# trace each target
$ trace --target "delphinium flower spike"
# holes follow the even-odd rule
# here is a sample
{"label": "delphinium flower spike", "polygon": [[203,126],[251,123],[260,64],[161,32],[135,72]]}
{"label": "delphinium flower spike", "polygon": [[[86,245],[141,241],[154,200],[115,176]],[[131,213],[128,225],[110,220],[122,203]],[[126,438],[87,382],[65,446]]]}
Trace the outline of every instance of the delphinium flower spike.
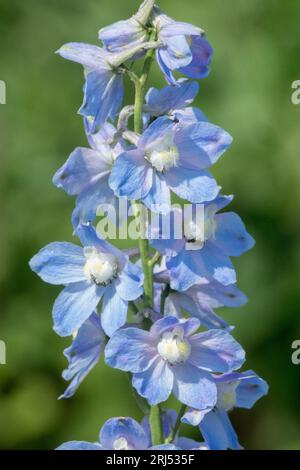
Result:
{"label": "delphinium flower spike", "polygon": [[[75,236],[79,238],[82,246],[65,242],[50,243],[31,259],[30,266],[45,282],[65,286],[53,306],[54,330],[61,336],[70,336],[72,343],[64,352],[69,364],[62,377],[70,383],[60,398],[71,398],[103,354],[106,365],[130,374],[134,395],[145,416],[140,423],[132,418],[117,417],[107,420],[101,429],[98,442],[70,441],[59,446],[58,450],[197,450],[242,449],[229,417],[232,408],[249,408],[268,391],[267,383],[252,371],[239,371],[245,360],[245,351],[232,335],[234,327],[214,311],[221,307],[238,307],[246,303],[247,297],[236,287],[237,277],[231,258],[239,256],[254,246],[254,241],[238,214],[223,211],[234,197],[221,195],[221,188],[210,171],[232,143],[232,136],[216,124],[212,124],[204,113],[193,104],[200,90],[198,80],[209,75],[213,50],[202,28],[169,17],[151,0],[146,0],[130,18],[100,29],[98,37],[102,44],[67,43],[58,50],[59,56],[83,65],[85,81],[83,103],[80,110],[89,147],[77,147],[54,175],[53,183],[77,200],[71,219]],[[101,212],[109,220],[112,212],[117,215],[116,225],[120,227],[129,215],[133,215],[138,238],[137,247],[129,251],[119,249],[113,239],[105,240],[105,234],[93,225]],[[161,89],[147,86],[151,68],[155,60],[168,84]],[[134,85],[135,103],[124,103],[124,77],[126,73]],[[182,435],[180,427],[182,422],[200,429],[199,439],[193,440]],[[178,411],[170,410],[165,402],[173,394],[178,402]],[[173,207],[173,194],[182,199],[179,207]],[[125,216],[120,209],[121,201],[126,210]],[[202,220],[197,219],[199,207],[202,214]],[[142,61],[142,68],[134,67]]]}

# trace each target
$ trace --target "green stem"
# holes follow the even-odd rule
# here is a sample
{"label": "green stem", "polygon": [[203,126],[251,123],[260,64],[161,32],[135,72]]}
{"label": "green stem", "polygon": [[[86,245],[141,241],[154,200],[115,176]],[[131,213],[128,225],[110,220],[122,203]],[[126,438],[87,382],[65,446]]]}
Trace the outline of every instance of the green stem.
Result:
{"label": "green stem", "polygon": [[171,291],[170,286],[171,285],[167,284],[163,292],[162,292],[160,308],[160,314],[163,315],[164,315],[165,305],[166,300]]}
{"label": "green stem", "polygon": [[152,444],[153,446],[157,445],[162,444],[164,439],[163,435],[162,424],[160,409],[159,405],[155,405],[157,406],[152,406],[150,410],[149,420],[151,432],[152,440]]}
{"label": "green stem", "polygon": [[[135,201],[132,201],[132,206],[135,217],[139,220],[140,224],[141,235],[139,239],[139,246],[143,271],[144,273],[144,307],[153,307],[153,299],[154,295],[153,286],[153,268],[154,266],[149,259],[149,246],[148,242],[145,238],[146,228],[144,217],[140,212],[138,205]],[[141,133],[143,129],[142,114],[143,106],[148,78],[155,52],[155,49],[151,49],[147,52],[141,76],[139,80],[134,80],[135,86],[134,124],[134,131],[139,134]],[[163,443],[163,436],[162,423],[160,409],[158,406],[151,406],[149,419],[153,445],[157,445]],[[155,39],[152,34],[150,41]]]}
{"label": "green stem", "polygon": [[176,437],[177,434],[179,430],[181,423],[181,419],[185,413],[187,407],[186,405],[182,405],[178,414],[176,422],[174,427],[172,431],[168,437],[165,441],[165,443],[172,443]]}

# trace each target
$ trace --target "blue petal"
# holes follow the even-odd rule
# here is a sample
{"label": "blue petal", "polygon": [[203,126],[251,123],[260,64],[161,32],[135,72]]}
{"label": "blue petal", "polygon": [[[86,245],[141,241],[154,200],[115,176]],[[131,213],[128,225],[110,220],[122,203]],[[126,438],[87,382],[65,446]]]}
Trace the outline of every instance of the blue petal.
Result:
{"label": "blue petal", "polygon": [[109,182],[110,186],[118,196],[125,196],[131,199],[135,199],[135,200],[146,197],[150,190],[152,185],[152,178],[153,170],[138,150],[132,150],[134,151],[126,152],[118,157],[112,169]]}
{"label": "blue petal", "polygon": [[61,445],[57,448],[54,450],[67,451],[96,451],[103,450],[102,446],[98,444],[95,444],[83,441],[71,441],[65,443]]}
{"label": "blue petal", "polygon": [[[241,346],[228,332],[221,330],[212,330],[194,335],[190,339],[192,350],[190,358],[189,357],[190,362],[196,366],[212,372],[229,372],[240,368],[245,360],[245,353]],[[195,405],[194,408],[198,408]]]}
{"label": "blue petal", "polygon": [[213,50],[211,46],[205,37],[197,36],[193,36],[190,46],[193,58],[191,62],[186,66],[180,69],[179,71],[190,78],[201,79],[206,77],[209,73],[209,68],[213,54]]}
{"label": "blue petal", "polygon": [[66,162],[56,173],[53,178],[53,182],[57,187],[62,188],[70,195],[77,195],[89,186],[98,182],[101,177],[102,177],[110,171],[110,160],[104,155],[97,151],[86,148],[76,148],[71,154]]}
{"label": "blue petal", "polygon": [[80,328],[77,335],[72,344],[69,348],[65,349],[64,354],[69,362],[69,367],[63,373],[63,378],[68,381],[73,380],[60,398],[69,398],[73,396],[80,385],[85,378],[97,363],[104,350],[105,342],[105,336],[101,327],[98,315],[95,312]]}
{"label": "blue petal", "polygon": [[231,144],[233,139],[228,133],[221,128],[210,123],[202,121],[191,125],[182,125],[179,132],[176,135],[175,142],[181,155],[182,165],[186,168],[201,170],[209,167],[215,163],[227,149]]}
{"label": "blue petal", "polygon": [[221,188],[217,184],[216,180],[207,171],[201,170],[194,170],[185,168],[181,167],[175,167],[168,171],[165,176],[167,183],[175,194],[181,198],[194,203],[201,203],[205,201],[210,201],[216,198]]}
{"label": "blue petal", "polygon": [[[225,286],[236,283],[236,273],[228,255],[225,254],[212,242],[208,240],[202,250],[193,253],[197,253],[197,256],[195,256],[194,261],[197,262],[199,267],[201,267],[203,274],[207,276],[208,278],[212,278]],[[185,261],[189,263],[188,255],[190,252],[186,251]],[[192,268],[190,262],[190,268]]]}
{"label": "blue petal", "polygon": [[111,25],[101,29],[99,32],[99,37],[103,44],[106,49],[111,52],[120,52],[130,44],[131,47],[137,46],[143,43],[147,38],[146,30],[144,29],[142,25],[132,18],[128,20],[119,21]]}
{"label": "blue petal", "polygon": [[54,330],[61,336],[68,336],[76,332],[90,316],[96,308],[104,292],[104,288],[85,282],[80,282],[78,283],[72,284],[65,288],[57,298],[54,305],[53,310]]}
{"label": "blue petal", "polygon": [[163,176],[162,176],[154,172],[153,177],[153,183],[151,189],[145,198],[143,198],[143,202],[151,211],[165,214],[169,212],[171,208],[171,200],[170,191]]}
{"label": "blue petal", "polygon": [[178,450],[182,450],[181,447],[176,446],[173,444],[160,444],[162,445],[158,445],[151,447],[150,446],[150,450],[160,450],[169,451]]}
{"label": "blue petal", "polygon": [[236,434],[233,428],[229,418],[226,412],[215,409],[209,413],[205,415],[203,419],[200,424],[200,430],[210,450],[228,450],[226,449],[238,450],[242,449],[240,445]]}
{"label": "blue petal", "polygon": [[188,362],[181,365],[175,365],[172,369],[174,373],[174,386],[173,390],[174,394],[179,401],[194,408],[201,409],[215,406],[217,399],[217,389],[212,377],[209,373],[196,367]]}
{"label": "blue petal", "polygon": [[48,245],[32,258],[29,264],[32,270],[38,274],[45,282],[56,285],[74,283],[85,280],[84,267],[86,261],[81,247],[75,245],[70,243],[55,242]]}
{"label": "blue petal", "polygon": [[[188,42],[184,36],[180,35],[175,36],[166,38],[164,41],[164,46],[160,50],[160,58],[167,68],[171,70],[175,70],[185,66],[191,62],[192,58],[192,54]],[[161,33],[158,35],[161,36]]]}
{"label": "blue petal", "polygon": [[178,110],[186,107],[190,105],[196,97],[199,91],[199,87],[198,83],[186,80],[179,80],[180,86],[176,87],[172,86],[167,86],[162,89],[152,88],[149,90],[146,96],[146,105],[150,108],[150,112],[152,116],[158,116],[162,115],[167,114],[172,110]]}
{"label": "blue petal", "polygon": [[201,306],[206,302],[209,302],[212,307],[215,308],[223,306],[230,307],[239,307],[244,305],[248,300],[244,293],[237,288],[234,284],[225,286],[215,281],[213,281],[208,284],[193,288],[193,294]]}
{"label": "blue petal", "polygon": [[101,444],[105,449],[109,449],[114,450],[115,441],[121,438],[125,438],[128,444],[129,448],[128,450],[144,450],[148,448],[150,444],[149,440],[146,434],[141,425],[131,418],[119,417],[121,418],[112,418],[107,421],[103,426],[100,432],[100,440]]}
{"label": "blue petal", "polygon": [[83,43],[67,43],[60,48],[57,52],[61,56],[66,59],[79,63],[88,69],[98,70],[98,72],[106,71],[111,70],[106,61],[107,55],[104,50],[97,46]]}
{"label": "blue petal", "polygon": [[132,385],[142,397],[146,398],[151,406],[161,403],[167,400],[170,395],[172,390],[174,377],[172,370],[167,363],[159,358],[157,358],[148,369],[143,372],[134,374],[132,380]]}
{"label": "blue petal", "polygon": [[[198,252],[194,251],[192,252],[188,252],[184,250],[177,256],[172,257],[167,259],[167,267],[170,273],[171,283],[171,288],[177,291],[181,292],[185,291],[195,284],[200,283],[207,280],[206,273],[202,265],[199,270],[199,263],[197,259]],[[187,261],[187,256],[189,258]]]}
{"label": "blue petal", "polygon": [[166,64],[165,64],[161,55],[161,50],[159,49],[157,49],[156,54],[157,62],[167,82],[171,85],[176,86],[177,84],[177,82],[173,75],[172,71],[168,68]]}
{"label": "blue petal", "polygon": [[239,378],[240,382],[236,390],[237,397],[236,406],[242,408],[251,409],[254,405],[259,399],[267,394],[269,389],[268,385],[265,381],[252,371],[241,373]]}
{"label": "blue petal", "polygon": [[163,333],[173,329],[177,326],[179,326],[180,322],[177,318],[171,316],[167,316],[157,321],[152,325],[150,330],[151,336],[155,339],[159,338]]}
{"label": "blue petal", "polygon": [[105,210],[109,205],[113,211],[114,209],[114,213],[118,218],[118,199],[114,195],[113,191],[108,187],[108,176],[103,176],[101,180],[89,187],[78,196],[75,208],[72,214],[72,221],[75,231],[79,224],[85,224],[94,221],[96,217],[102,209]]}
{"label": "blue petal", "polygon": [[145,370],[150,367],[151,363],[157,354],[156,346],[148,332],[134,327],[127,328],[117,331],[110,339],[105,349],[105,357],[106,363],[112,367],[128,372],[140,372]]}
{"label": "blue petal", "polygon": [[244,224],[241,219],[238,215],[232,212],[220,214],[216,215],[217,228],[215,236],[216,237],[215,244],[221,249],[229,256],[239,256],[245,252],[253,247],[255,243],[254,239],[249,235],[246,229]]}
{"label": "blue petal", "polygon": [[143,292],[143,275],[142,271],[140,267],[130,262],[129,261],[119,276],[115,283],[117,292],[122,299],[127,301],[131,301],[135,300],[141,296]]}
{"label": "blue petal", "polygon": [[92,133],[96,133],[103,124],[110,118],[113,121],[122,103],[124,94],[123,79],[122,75],[106,71],[105,73],[91,72],[87,74],[84,90],[84,101],[79,111],[82,115],[87,117],[92,116],[94,120],[92,128]]}
{"label": "blue petal", "polygon": [[203,449],[203,443],[201,443],[192,439],[184,437],[177,437],[174,442],[178,447],[179,448],[183,450],[201,450],[202,447]]}
{"label": "blue petal", "polygon": [[213,408],[210,407],[202,410],[198,410],[193,408],[189,408],[187,412],[184,415],[181,420],[182,423],[188,424],[194,426],[198,426],[203,419],[206,414],[212,411]]}
{"label": "blue petal", "polygon": [[128,306],[128,302],[123,300],[118,294],[116,290],[114,284],[106,288],[103,298],[101,318],[101,324],[105,333],[109,336],[111,336],[120,328],[126,323]]}

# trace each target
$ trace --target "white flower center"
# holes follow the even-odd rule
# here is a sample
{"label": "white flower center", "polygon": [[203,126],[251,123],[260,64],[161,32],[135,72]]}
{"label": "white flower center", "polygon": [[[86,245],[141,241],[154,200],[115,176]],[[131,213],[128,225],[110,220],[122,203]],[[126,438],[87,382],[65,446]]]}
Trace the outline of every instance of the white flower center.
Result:
{"label": "white flower center", "polygon": [[116,439],[113,444],[113,449],[116,450],[122,451],[123,450],[129,450],[129,446],[127,440],[123,437],[119,437],[121,438]]}
{"label": "white flower center", "polygon": [[174,143],[173,136],[170,132],[163,138],[158,141],[154,141],[153,145],[148,146],[145,157],[155,169],[159,172],[163,172],[168,170],[178,165],[179,159],[179,153],[178,149]]}
{"label": "white flower center", "polygon": [[210,239],[214,239],[217,228],[217,222],[215,217],[217,209],[213,206],[210,206],[205,209],[204,220],[202,220],[197,223],[193,220],[189,220],[185,221],[184,226],[184,234],[187,241],[187,249],[202,249],[206,241]]}
{"label": "white flower center", "polygon": [[182,328],[178,327],[173,330],[174,331],[163,333],[163,334],[157,346],[158,353],[162,358],[172,365],[181,363],[186,361],[190,355],[191,351],[191,347],[188,341],[184,337],[184,332]]}
{"label": "white flower center", "polygon": [[117,275],[118,271],[118,266],[117,259],[112,255],[105,253],[98,252],[95,247],[84,247],[84,254],[87,260],[84,267],[84,272],[87,279],[92,280],[95,284],[105,286],[109,284]]}
{"label": "white flower center", "polygon": [[218,388],[218,393],[217,408],[221,409],[225,411],[229,411],[233,408],[234,408],[236,404],[237,396],[236,390],[240,382],[236,381],[231,383],[225,384]]}

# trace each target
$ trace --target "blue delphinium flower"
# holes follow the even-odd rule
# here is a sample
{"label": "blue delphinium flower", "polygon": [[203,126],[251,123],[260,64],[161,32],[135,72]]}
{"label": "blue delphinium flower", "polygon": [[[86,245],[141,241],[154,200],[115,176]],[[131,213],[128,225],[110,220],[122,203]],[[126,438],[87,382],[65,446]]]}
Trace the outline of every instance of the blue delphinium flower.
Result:
{"label": "blue delphinium flower", "polygon": [[62,375],[64,379],[71,382],[70,384],[64,393],[60,398],[69,398],[73,396],[80,385],[85,378],[98,362],[100,357],[103,353],[106,342],[105,335],[102,329],[99,317],[96,313],[93,313],[79,329],[77,334],[74,335],[75,337],[72,344],[69,348],[65,349],[64,354],[68,360],[69,364],[68,368],[64,370]]}
{"label": "blue delphinium flower", "polygon": [[94,221],[99,210],[104,209],[109,205],[115,212],[117,217],[119,213],[119,200],[111,189],[108,184],[111,169],[116,159],[126,148],[125,141],[119,137],[115,143],[117,131],[113,125],[107,122],[101,128],[97,133],[91,135],[91,121],[86,118],[85,123],[86,134],[91,148],[85,148],[79,147],[74,150],[64,165],[58,170],[54,176],[53,181],[56,186],[65,190],[70,195],[77,196],[76,206],[72,216],[73,225],[75,230],[80,223],[86,223]]}
{"label": "blue delphinium flower", "polygon": [[110,336],[119,328],[125,324],[127,315],[128,301],[137,299],[142,293],[143,276],[140,268],[131,263],[126,255],[115,247],[98,237],[95,230],[90,224],[79,226],[76,232],[84,248],[73,244],[56,242],[49,245],[42,249],[30,262],[31,269],[37,273],[44,281],[56,285],[67,285],[55,302],[53,309],[54,329],[60,336],[69,336],[78,330],[94,311],[102,298],[102,305],[101,324],[106,334]]}
{"label": "blue delphinium flower", "polygon": [[166,212],[170,209],[170,190],[182,198],[195,203],[214,200],[221,189],[206,169],[213,165],[225,151],[231,143],[232,139],[229,134],[220,128],[207,122],[200,122],[190,125],[178,125],[172,120],[166,117],[160,117],[149,126],[140,138],[136,149],[125,152],[118,157],[112,170],[110,178],[110,185],[118,197],[123,196],[136,200],[141,199],[145,205],[155,211]]}
{"label": "blue delphinium flower", "polygon": [[178,84],[172,72],[176,70],[191,78],[199,79],[204,78],[209,74],[209,67],[213,53],[212,47],[204,36],[204,32],[199,28],[190,24],[176,21],[166,15],[155,5],[153,9],[154,0],[146,0],[135,15],[128,20],[117,22],[100,30],[99,35],[104,47],[107,51],[115,53],[126,50],[129,46],[132,47],[142,44],[148,40],[151,34],[158,40],[158,44],[156,55],[157,61],[167,81],[174,86]]}
{"label": "blue delphinium flower", "polygon": [[58,447],[57,450],[144,450],[150,448],[150,442],[148,436],[140,424],[133,419],[120,417],[121,418],[111,418],[105,423],[100,431],[98,443],[92,443],[81,441],[73,441],[65,443]]}
{"label": "blue delphinium flower", "polygon": [[211,60],[213,54],[213,50],[210,44],[204,36],[203,30],[190,24],[176,21],[166,15],[157,7],[155,7],[152,21],[157,33],[157,38],[163,44],[157,50],[156,54],[158,63],[167,81],[173,85],[178,84],[172,72],[176,70],[191,78],[200,79],[207,77]]}
{"label": "blue delphinium flower", "polygon": [[182,419],[183,422],[195,426],[199,426],[201,432],[207,444],[211,450],[225,450],[227,449],[238,450],[242,449],[228,415],[228,414],[234,407],[250,409],[262,397],[268,393],[268,384],[254,372],[250,370],[242,373],[231,373],[215,376],[218,393],[218,398],[216,406],[210,409],[205,409],[201,411],[192,409],[187,412]]}
{"label": "blue delphinium flower", "polygon": [[167,400],[172,391],[179,401],[189,406],[201,409],[215,405],[217,398],[217,389],[210,372],[228,372],[238,369],[244,362],[244,352],[240,345],[226,332],[222,330],[213,330],[203,333],[195,334],[199,327],[200,323],[197,319],[180,320],[172,316],[168,316],[154,323],[149,332],[133,327],[122,329],[115,333],[107,344],[105,351],[105,359],[107,364],[115,368],[133,373],[132,385],[141,396],[145,397],[152,406]]}
{"label": "blue delphinium flower", "polygon": [[[204,204],[204,221],[196,218],[197,212],[195,206],[192,214],[188,213],[189,218],[184,219],[181,209],[174,209],[170,214],[160,216],[162,222],[149,229],[150,244],[161,253],[167,256],[166,266],[170,274],[172,290],[185,291],[195,284],[205,282],[212,279],[226,286],[236,283],[236,273],[230,260],[230,256],[237,257],[254,246],[254,240],[247,232],[245,226],[239,216],[233,212],[217,213],[232,201],[232,196],[219,196],[213,201]],[[183,222],[182,238],[177,238],[176,219]],[[169,227],[163,220],[170,217],[171,225],[170,231],[165,232],[165,227]]]}
{"label": "blue delphinium flower", "polygon": [[96,132],[109,119],[113,121],[122,104],[124,93],[123,79],[124,71],[120,66],[129,59],[133,57],[140,49],[148,45],[130,47],[118,54],[112,54],[105,50],[95,45],[80,43],[69,43],[62,46],[57,52],[61,56],[66,59],[76,62],[83,65],[85,73],[84,100],[79,112],[83,116],[93,118],[93,124],[91,128],[92,133]]}
{"label": "blue delphinium flower", "polygon": [[[222,307],[239,307],[243,305],[247,302],[247,297],[234,285],[225,286],[215,281],[211,281],[194,285],[183,292],[178,292],[169,288],[168,295],[166,299],[163,314],[170,315],[180,318],[183,316],[183,312],[187,312],[191,316],[199,319],[202,326],[209,329],[232,329],[226,321],[215,313],[214,309]],[[166,284],[169,285],[171,281],[169,273],[167,269],[163,269],[155,273],[154,279],[155,283],[155,300],[154,304],[157,311],[160,311],[161,296]]]}

